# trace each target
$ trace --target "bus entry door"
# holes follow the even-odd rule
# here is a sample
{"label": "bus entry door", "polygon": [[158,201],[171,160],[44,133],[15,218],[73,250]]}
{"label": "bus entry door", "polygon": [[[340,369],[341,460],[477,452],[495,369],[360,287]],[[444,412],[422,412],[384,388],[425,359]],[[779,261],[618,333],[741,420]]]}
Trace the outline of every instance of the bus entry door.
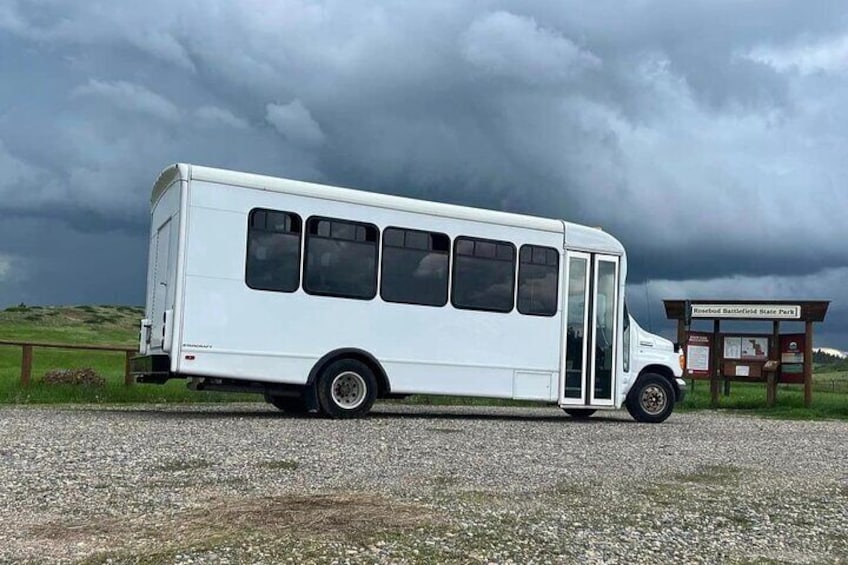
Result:
{"label": "bus entry door", "polygon": [[564,356],[565,370],[561,371],[559,403],[563,405],[584,406],[614,406],[616,356],[617,346],[618,276],[619,258],[616,256],[575,252],[569,252],[567,265],[566,308]]}

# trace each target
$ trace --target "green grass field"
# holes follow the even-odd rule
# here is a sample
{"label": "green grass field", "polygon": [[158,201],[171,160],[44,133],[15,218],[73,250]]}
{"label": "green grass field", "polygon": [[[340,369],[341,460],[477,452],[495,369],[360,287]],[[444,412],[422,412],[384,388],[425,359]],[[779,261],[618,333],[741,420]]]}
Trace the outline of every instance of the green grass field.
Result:
{"label": "green grass field", "polygon": [[[21,347],[0,345],[0,403],[129,403],[214,402],[262,400],[258,395],[214,393],[189,391],[183,380],[173,380],[164,385],[124,385],[125,352],[111,352],[34,348],[32,380],[30,387],[20,387]],[[109,345],[138,349],[137,327],[144,311],[140,308],[121,306],[77,306],[73,307],[16,307],[0,312],[0,340],[51,343]],[[42,382],[43,373],[53,369],[92,368],[107,381],[104,387],[72,385],[50,385]]]}
{"label": "green grass field", "polygon": [[[82,351],[36,348],[34,352],[32,382],[29,387],[20,387],[21,347],[0,345],[0,403],[149,403],[259,401],[264,400],[258,395],[199,392],[187,390],[184,380],[175,380],[163,385],[124,385],[125,354],[121,352]],[[111,345],[133,349],[137,348],[137,327],[143,312],[141,308],[122,306],[78,306],[74,307],[14,307],[0,312],[0,340],[82,344]],[[848,420],[848,370],[839,364],[817,366],[814,378],[813,407],[803,408],[803,388],[798,385],[780,385],[777,405],[770,409],[765,407],[765,385],[749,383],[732,383],[730,396],[721,398],[721,408],[740,412],[772,417],[802,419],[835,418]],[[106,379],[106,386],[50,385],[42,382],[43,373],[53,369],[87,368],[92,369]],[[401,402],[417,404],[454,404],[528,406],[534,403],[475,398],[421,396],[415,395]],[[694,384],[681,410],[709,409],[709,383],[700,381]]]}
{"label": "green grass field", "polygon": [[[814,373],[813,400],[811,408],[804,408],[803,385],[778,385],[776,406],[766,407],[766,391],[764,383],[731,382],[730,396],[720,396],[719,408],[759,416],[789,419],[848,419],[848,373],[820,370]],[[709,381],[696,381],[693,388],[689,380],[690,388],[689,394],[680,409],[685,410],[710,409]]]}

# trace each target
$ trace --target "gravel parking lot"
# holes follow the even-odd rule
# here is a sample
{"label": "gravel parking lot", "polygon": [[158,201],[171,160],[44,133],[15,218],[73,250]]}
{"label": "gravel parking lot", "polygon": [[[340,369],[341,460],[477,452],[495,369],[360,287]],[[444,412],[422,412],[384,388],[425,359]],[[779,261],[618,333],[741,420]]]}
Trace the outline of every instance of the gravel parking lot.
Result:
{"label": "gravel parking lot", "polygon": [[772,563],[848,563],[848,423],[774,421],[712,413],[676,414],[662,425],[635,424],[623,413],[608,413],[584,422],[571,420],[556,408],[425,407],[378,405],[368,419],[352,421],[286,417],[267,405],[239,404],[218,406],[0,407],[0,561],[137,562],[288,562],[393,563],[397,562]]}

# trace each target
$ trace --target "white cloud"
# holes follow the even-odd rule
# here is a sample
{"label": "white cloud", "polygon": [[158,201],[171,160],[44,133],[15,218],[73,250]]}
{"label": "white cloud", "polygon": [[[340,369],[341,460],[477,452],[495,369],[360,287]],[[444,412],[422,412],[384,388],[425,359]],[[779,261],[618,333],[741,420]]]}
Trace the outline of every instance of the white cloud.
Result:
{"label": "white cloud", "polygon": [[229,110],[215,106],[203,106],[195,110],[194,115],[200,122],[212,126],[224,126],[237,129],[247,129],[249,126],[246,120],[236,116]]}
{"label": "white cloud", "polygon": [[27,277],[25,266],[26,261],[19,257],[9,254],[0,253],[0,282],[12,286],[25,281]]}
{"label": "white cloud", "polygon": [[325,142],[325,134],[310,112],[298,98],[291,102],[283,105],[270,103],[266,107],[266,120],[271,125],[290,142],[296,145],[307,147],[317,147]]}
{"label": "white cloud", "polygon": [[15,189],[22,186],[32,178],[40,173],[37,168],[16,157],[9,153],[2,139],[0,141],[0,172],[0,191],[4,196],[4,198],[12,198]]}
{"label": "white cloud", "polygon": [[87,84],[74,89],[73,95],[81,97],[91,97],[103,99],[118,108],[143,114],[170,122],[179,121],[181,113],[178,107],[169,100],[142,85],[123,81],[102,81],[95,79],[90,79]]}
{"label": "white cloud", "polygon": [[12,268],[11,263],[11,259],[3,255],[0,255],[0,282],[3,282],[7,280]]}
{"label": "white cloud", "polygon": [[112,46],[128,44],[157,59],[191,71],[195,68],[186,48],[177,40],[176,33],[185,30],[183,15],[170,8],[171,4],[161,0],[151,0],[143,5],[121,4],[105,0],[92,0],[73,7],[75,17],[50,18],[50,10],[43,10],[40,17],[27,18],[17,5],[0,5],[0,28],[20,36],[45,44],[56,44],[64,46],[95,45],[105,45]]}
{"label": "white cloud", "polygon": [[806,42],[788,46],[761,46],[752,50],[748,55],[751,59],[768,64],[780,71],[795,70],[803,74],[809,74],[818,72],[835,73],[848,73],[848,34],[836,37],[824,39],[810,39]]}
{"label": "white cloud", "polygon": [[153,56],[187,70],[196,71],[195,66],[190,58],[186,49],[175,37],[166,31],[158,30],[147,30],[139,34],[131,34],[128,36],[131,42],[137,47]]}
{"label": "white cloud", "polygon": [[9,152],[4,141],[0,138],[0,204],[18,210],[35,210],[49,204],[53,205],[61,203],[67,192],[49,171],[33,164]]}
{"label": "white cloud", "polygon": [[531,84],[557,83],[575,76],[583,70],[600,67],[601,61],[597,56],[580,48],[569,39],[554,31],[540,26],[535,19],[501,11],[487,14],[474,20],[462,38],[462,52],[467,61],[484,71],[500,77],[513,77]]}
{"label": "white cloud", "polygon": [[26,24],[22,19],[20,14],[15,5],[10,3],[5,3],[0,6],[0,29],[6,30],[15,33],[21,33],[26,28]]}

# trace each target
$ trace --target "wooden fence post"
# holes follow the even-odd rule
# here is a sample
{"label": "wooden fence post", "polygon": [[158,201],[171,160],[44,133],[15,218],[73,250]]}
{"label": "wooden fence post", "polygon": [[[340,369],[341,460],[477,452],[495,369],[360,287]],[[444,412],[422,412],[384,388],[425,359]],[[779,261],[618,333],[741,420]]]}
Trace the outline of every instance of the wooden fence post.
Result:
{"label": "wooden fence post", "polygon": [[21,386],[29,386],[31,379],[33,354],[32,345],[23,345],[22,348],[21,379]]}
{"label": "wooden fence post", "polygon": [[134,378],[130,371],[130,361],[133,356],[137,353],[133,350],[126,350],[125,365],[125,386],[132,386],[134,383]]}

